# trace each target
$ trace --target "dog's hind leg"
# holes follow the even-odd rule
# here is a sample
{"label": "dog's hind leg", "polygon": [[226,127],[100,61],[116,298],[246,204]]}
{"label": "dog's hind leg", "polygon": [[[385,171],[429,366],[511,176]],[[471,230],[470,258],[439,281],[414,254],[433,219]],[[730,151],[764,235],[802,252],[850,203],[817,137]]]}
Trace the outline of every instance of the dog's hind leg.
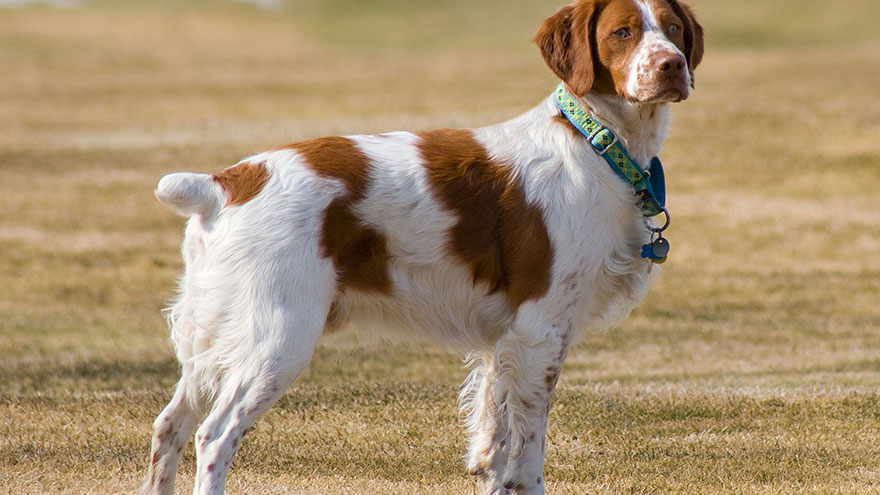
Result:
{"label": "dog's hind leg", "polygon": [[188,391],[186,374],[180,381],[172,399],[156,419],[153,426],[154,430],[151,450],[149,472],[140,492],[144,495],[173,495],[175,479],[182,452],[195,430],[199,417],[192,407],[192,403],[187,396]]}
{"label": "dog's hind leg", "polygon": [[[196,432],[195,441],[197,464],[194,494],[223,494],[228,470],[245,434],[252,424],[270,408],[301,373],[310,361],[325,324],[335,285],[332,269],[318,270],[313,268],[310,272],[293,275],[293,271],[273,270],[272,275],[253,273],[241,287],[245,302],[229,311],[235,315],[225,323],[212,344],[218,371],[214,400],[206,417]],[[323,265],[317,259],[312,265]]]}

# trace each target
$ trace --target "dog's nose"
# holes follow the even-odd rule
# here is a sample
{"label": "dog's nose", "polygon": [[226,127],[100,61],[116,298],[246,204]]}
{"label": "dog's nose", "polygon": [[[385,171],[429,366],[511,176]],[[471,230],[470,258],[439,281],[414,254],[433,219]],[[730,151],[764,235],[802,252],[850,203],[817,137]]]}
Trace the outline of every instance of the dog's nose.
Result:
{"label": "dog's nose", "polygon": [[671,54],[662,58],[657,65],[657,70],[662,73],[668,73],[672,74],[680,72],[685,68],[686,64],[685,60],[679,54]]}

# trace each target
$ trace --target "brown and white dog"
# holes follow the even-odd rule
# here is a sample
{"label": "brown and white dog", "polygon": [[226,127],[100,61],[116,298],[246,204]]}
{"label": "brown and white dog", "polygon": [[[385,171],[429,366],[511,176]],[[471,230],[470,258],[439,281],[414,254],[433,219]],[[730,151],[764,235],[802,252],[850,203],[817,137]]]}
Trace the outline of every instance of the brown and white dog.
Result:
{"label": "brown and white dog", "polygon": [[[156,197],[189,218],[182,250],[186,266],[178,298],[169,311],[171,337],[183,371],[173,398],[155,421],[150,468],[142,493],[171,495],[182,449],[194,431],[197,460],[195,494],[223,493],[227,471],[247,429],[276,402],[308,364],[321,333],[347,326],[384,332],[400,327],[411,330],[397,335],[412,339],[414,332],[469,355],[473,368],[459,396],[470,434],[467,470],[480,478],[482,493],[543,494],[544,442],[551,397],[567,352],[582,328],[603,328],[626,315],[642,299],[650,282],[650,262],[640,257],[640,248],[651,236],[631,186],[622,180],[560,113],[551,96],[518,118],[485,128],[327,137],[293,144],[251,157],[215,176],[177,172],[160,180]],[[544,22],[535,39],[549,66],[596,119],[613,129],[636,162],[645,166],[660,150],[669,123],[668,104],[689,97],[694,71],[703,54],[703,33],[690,8],[678,0],[575,0]]]}

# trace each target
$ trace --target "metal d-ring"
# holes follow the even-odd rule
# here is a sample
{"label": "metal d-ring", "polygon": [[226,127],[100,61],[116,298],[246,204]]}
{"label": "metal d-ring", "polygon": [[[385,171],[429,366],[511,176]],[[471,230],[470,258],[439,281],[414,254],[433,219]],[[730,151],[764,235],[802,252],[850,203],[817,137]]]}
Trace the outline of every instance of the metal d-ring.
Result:
{"label": "metal d-ring", "polygon": [[668,228],[670,224],[671,220],[670,214],[667,209],[663,206],[662,211],[665,216],[665,224],[661,227],[653,227],[649,225],[648,228],[650,231],[655,233],[660,234]]}

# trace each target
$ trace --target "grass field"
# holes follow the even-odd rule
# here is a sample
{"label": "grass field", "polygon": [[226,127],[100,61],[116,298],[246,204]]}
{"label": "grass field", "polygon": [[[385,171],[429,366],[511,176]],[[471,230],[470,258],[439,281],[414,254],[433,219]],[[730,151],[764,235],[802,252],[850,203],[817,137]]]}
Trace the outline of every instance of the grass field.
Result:
{"label": "grass field", "polygon": [[[104,0],[65,10],[36,6],[0,9],[0,360],[0,494],[134,492],[146,468],[151,422],[169,398],[178,373],[160,311],[173,292],[183,221],[151,196],[157,179],[172,170],[217,171],[251,153],[295,140],[327,134],[482,125],[517,115],[553,90],[554,79],[529,40],[542,19],[560,6],[552,0],[299,0],[275,12],[226,2],[122,2]],[[645,304],[617,330],[586,337],[567,362],[551,414],[546,474],[550,494],[880,494],[880,91],[880,3],[857,0],[693,1],[707,31],[707,51],[692,98],[674,109],[675,123],[663,154],[669,184],[672,255]],[[457,385],[466,375],[460,358],[427,348],[360,346],[351,337],[322,345],[307,373],[247,437],[228,480],[231,493],[360,494],[472,494],[476,484],[463,473],[464,434],[456,410]],[[179,491],[189,490],[194,464],[190,446],[179,478]]]}

